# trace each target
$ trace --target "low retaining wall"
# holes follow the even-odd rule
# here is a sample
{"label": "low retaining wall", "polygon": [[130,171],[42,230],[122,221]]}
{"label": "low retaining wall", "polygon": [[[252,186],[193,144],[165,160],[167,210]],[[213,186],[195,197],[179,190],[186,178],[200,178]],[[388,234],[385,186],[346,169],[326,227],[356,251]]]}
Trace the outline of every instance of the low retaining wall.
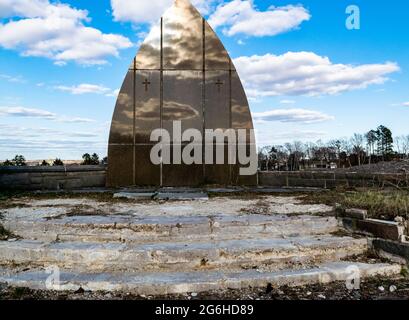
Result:
{"label": "low retaining wall", "polygon": [[350,172],[346,173],[322,171],[301,171],[297,172],[259,172],[259,183],[261,186],[282,187],[310,187],[330,189],[338,187],[374,187],[397,186],[405,187],[409,186],[409,175],[404,173],[400,174],[366,173],[362,173]]}
{"label": "low retaining wall", "polygon": [[[100,188],[106,186],[106,166],[58,166],[54,167],[0,167],[0,189],[5,190],[11,190],[15,189],[26,190],[65,190],[87,188]],[[273,187],[310,187],[331,189],[337,187],[383,187],[389,185],[407,187],[409,186],[409,175],[405,174],[381,174],[349,173],[325,172],[320,171],[308,172],[259,172],[259,185]]]}
{"label": "low retaining wall", "polygon": [[0,167],[0,189],[5,190],[64,190],[87,188],[105,187],[106,183],[106,166],[53,166],[51,167]]}

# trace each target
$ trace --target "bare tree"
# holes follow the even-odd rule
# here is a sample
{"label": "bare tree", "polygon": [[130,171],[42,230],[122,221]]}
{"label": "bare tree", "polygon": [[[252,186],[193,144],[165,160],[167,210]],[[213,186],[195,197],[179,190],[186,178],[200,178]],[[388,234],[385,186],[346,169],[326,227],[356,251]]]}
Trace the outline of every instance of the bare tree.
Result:
{"label": "bare tree", "polygon": [[408,156],[409,150],[409,135],[403,135],[395,138],[395,143],[397,150],[398,153],[404,155],[404,159],[405,158]]}
{"label": "bare tree", "polygon": [[352,152],[356,154],[358,159],[358,166],[361,166],[361,160],[363,156],[364,152],[365,154],[364,143],[365,139],[363,135],[355,133],[351,139],[352,151]]}

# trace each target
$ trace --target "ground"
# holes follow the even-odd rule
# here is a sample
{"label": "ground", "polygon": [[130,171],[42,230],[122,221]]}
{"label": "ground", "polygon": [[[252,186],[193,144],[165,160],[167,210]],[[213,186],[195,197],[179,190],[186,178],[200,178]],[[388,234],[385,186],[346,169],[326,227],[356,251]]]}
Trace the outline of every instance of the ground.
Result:
{"label": "ground", "polygon": [[[280,193],[276,192],[270,194],[249,192],[233,194],[210,194],[209,201],[163,201],[118,199],[113,197],[113,193],[96,193],[92,194],[64,193],[35,194],[29,193],[0,193],[0,240],[14,241],[19,236],[1,226],[16,222],[44,221],[51,223],[69,221],[70,217],[76,218],[78,223],[85,221],[91,216],[100,217],[133,216],[145,219],[162,217],[210,217],[216,213],[225,216],[258,216],[262,217],[275,216],[290,219],[305,219],[310,215],[333,220],[335,202],[345,206],[369,209],[370,217],[393,219],[397,216],[407,216],[409,193],[403,189],[398,192],[392,190],[337,190],[333,191]],[[12,288],[0,283],[0,299],[150,299],[204,299],[293,300],[306,299],[310,300],[347,299],[409,299],[409,280],[406,271],[399,275],[384,277],[380,276],[368,278],[361,282],[361,289],[351,291],[347,289],[344,282],[335,282],[323,285],[316,284],[297,287],[285,286],[278,287],[250,288],[238,290],[224,290],[180,295],[152,296],[135,295],[125,292],[88,292],[80,289],[76,292],[59,292],[35,290],[24,288]],[[386,262],[368,254],[356,258],[358,262]],[[30,226],[27,222],[25,226],[15,229],[23,234],[30,234]],[[340,229],[332,235],[341,237],[345,236]],[[48,241],[60,241],[55,238]],[[350,256],[348,261],[355,260]]]}
{"label": "ground", "polygon": [[409,278],[401,276],[400,277],[384,278],[371,278],[362,281],[360,290],[348,290],[345,285],[345,282],[335,282],[324,285],[310,285],[298,287],[291,287],[287,286],[276,288],[252,288],[237,290],[228,290],[207,292],[195,294],[174,295],[151,297],[153,296],[137,296],[126,293],[96,292],[85,292],[81,290],[74,292],[56,292],[32,290],[25,288],[20,288],[0,287],[0,299],[7,300],[14,299],[23,300],[31,299],[42,300],[146,300],[158,299],[163,300],[261,300],[377,300],[381,299],[400,300],[409,300]]}

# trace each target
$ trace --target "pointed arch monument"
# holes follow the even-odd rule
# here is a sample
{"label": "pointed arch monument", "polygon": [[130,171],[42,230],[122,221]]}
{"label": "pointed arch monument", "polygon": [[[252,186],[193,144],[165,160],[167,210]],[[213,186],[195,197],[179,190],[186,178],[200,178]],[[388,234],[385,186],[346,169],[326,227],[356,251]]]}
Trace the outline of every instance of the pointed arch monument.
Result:
{"label": "pointed arch monument", "polygon": [[[173,121],[181,121],[182,131],[191,128],[197,129],[203,134],[206,129],[247,129],[249,137],[245,143],[248,150],[254,146],[253,124],[247,98],[236,70],[226,50],[218,37],[206,21],[188,0],[176,0],[173,5],[162,17],[159,24],[153,27],[130,66],[119,94],[112,121],[108,149],[108,186],[113,187],[146,186],[176,186],[223,185],[257,185],[256,174],[248,176],[240,175],[240,164],[190,164],[153,164],[150,158],[150,153],[155,143],[150,140],[151,131],[160,128],[171,132]],[[223,146],[227,157],[228,149],[227,144]],[[170,149],[175,147],[173,142]]]}

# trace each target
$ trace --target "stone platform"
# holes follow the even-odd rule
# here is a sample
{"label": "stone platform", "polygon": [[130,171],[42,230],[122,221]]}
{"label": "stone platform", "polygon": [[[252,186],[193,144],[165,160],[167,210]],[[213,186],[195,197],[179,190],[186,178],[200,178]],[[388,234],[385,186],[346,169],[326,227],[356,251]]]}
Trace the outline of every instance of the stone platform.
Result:
{"label": "stone platform", "polygon": [[331,216],[332,208],[324,205],[304,205],[298,198],[287,196],[260,195],[252,198],[232,197],[219,197],[192,201],[180,200],[124,200],[104,197],[93,199],[79,195],[74,198],[16,199],[13,205],[3,210],[2,224],[20,238],[0,243],[0,282],[6,282],[13,286],[25,286],[37,289],[45,289],[48,267],[59,268],[61,276],[61,289],[76,290],[80,287],[87,290],[124,291],[139,294],[160,295],[172,293],[197,292],[219,289],[254,287],[263,287],[269,283],[275,285],[298,285],[348,279],[351,265],[360,271],[360,277],[397,274],[401,266],[389,264],[348,262],[348,257],[363,255],[368,249],[368,239],[344,236],[335,217]]}

